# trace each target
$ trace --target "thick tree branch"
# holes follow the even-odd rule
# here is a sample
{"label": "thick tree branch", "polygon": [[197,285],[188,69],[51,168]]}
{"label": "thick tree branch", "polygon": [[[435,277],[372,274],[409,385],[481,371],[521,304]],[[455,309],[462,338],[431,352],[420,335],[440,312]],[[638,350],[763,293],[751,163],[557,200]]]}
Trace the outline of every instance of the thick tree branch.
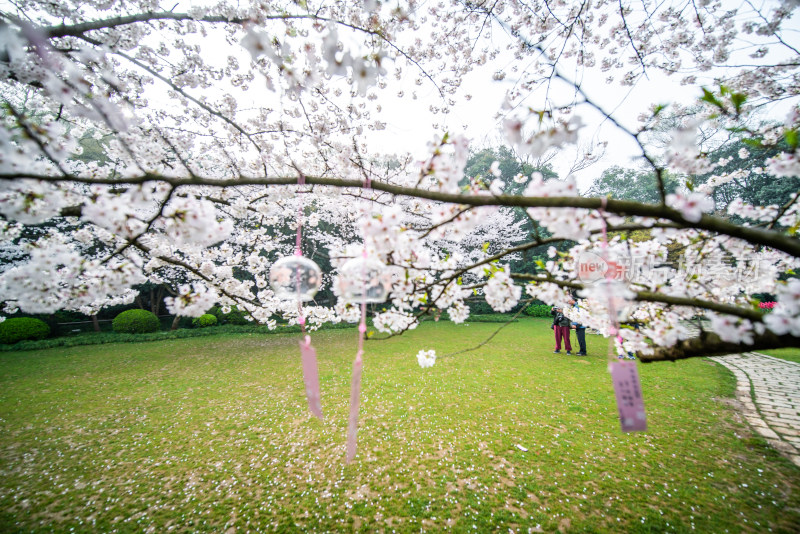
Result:
{"label": "thick tree branch", "polygon": [[[142,22],[149,22],[160,20],[186,21],[191,20],[198,22],[234,24],[242,24],[248,22],[259,22],[248,18],[230,17],[221,15],[195,16],[185,13],[165,12],[148,12],[102,19],[75,24],[62,24],[57,26],[45,27],[40,29],[44,36],[51,38],[56,38],[72,36],[81,36],[87,32],[112,28]],[[269,15],[260,17],[260,20],[296,20],[300,19],[321,20],[329,20],[322,17],[309,14],[284,14],[280,15]]]}
{"label": "thick tree branch", "polygon": [[[618,215],[647,217],[672,221],[681,227],[704,230],[741,239],[755,245],[761,245],[777,249],[795,257],[800,257],[800,240],[778,231],[737,225],[717,216],[704,215],[696,222],[685,219],[680,211],[664,205],[647,204],[625,200],[573,197],[545,197],[506,195],[469,195],[446,193],[419,188],[407,187],[381,182],[371,182],[372,189],[392,194],[450,203],[477,206],[536,207],[599,209]],[[139,184],[151,182],[164,182],[176,187],[195,185],[202,185],[218,187],[232,187],[246,185],[292,185],[297,183],[297,177],[262,177],[242,176],[232,179],[220,179],[201,177],[184,178],[168,177],[152,173],[147,173],[137,176],[109,179],[75,176],[63,177],[29,173],[0,173],[0,180],[29,178],[52,182],[71,182],[114,185],[127,184]],[[363,188],[363,183],[359,180],[305,176],[306,184],[351,188]]]}
{"label": "thick tree branch", "polygon": [[644,363],[663,361],[673,361],[690,358],[730,354],[787,347],[800,347],[800,338],[789,335],[778,336],[770,332],[766,332],[761,335],[754,335],[753,344],[723,342],[718,335],[712,332],[701,332],[700,336],[688,340],[684,340],[671,347],[657,347],[652,355],[637,353],[637,357]]}
{"label": "thick tree branch", "polygon": [[[762,322],[764,313],[757,310],[744,308],[695,298],[675,296],[645,291],[634,292],[633,300],[641,302],[655,302],[677,306],[683,306],[703,309],[747,319],[756,322]],[[585,289],[585,285],[578,282],[559,280],[549,277],[545,278],[541,276],[522,273],[512,273],[512,277],[519,280],[526,280],[552,283],[562,287],[573,289]]]}

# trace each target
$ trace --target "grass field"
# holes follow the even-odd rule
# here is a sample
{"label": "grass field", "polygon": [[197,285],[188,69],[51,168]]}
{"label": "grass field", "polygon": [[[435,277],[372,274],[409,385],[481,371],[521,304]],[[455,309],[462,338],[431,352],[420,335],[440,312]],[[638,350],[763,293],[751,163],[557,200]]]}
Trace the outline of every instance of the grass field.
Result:
{"label": "grass field", "polygon": [[800,349],[796,348],[787,348],[783,349],[767,350],[761,352],[765,354],[797,363],[800,363]]}
{"label": "grass field", "polygon": [[473,352],[440,359],[433,368],[421,369],[414,358],[419,349],[436,349],[439,356],[482,342],[499,325],[428,323],[401,337],[367,343],[357,458],[350,466],[343,463],[351,365],[356,345],[356,329],[323,331],[312,337],[318,351],[325,423],[309,416],[304,397],[296,335],[238,334],[136,344],[116,344],[0,354],[0,532],[164,532],[309,531],[608,532],[797,532],[800,528],[800,470],[774,452],[739,419],[732,403],[734,381],[727,369],[705,360],[639,366],[650,426],[646,433],[621,434],[607,365],[605,340],[589,335],[589,358],[553,354],[549,320],[523,319],[504,328],[491,343]]}

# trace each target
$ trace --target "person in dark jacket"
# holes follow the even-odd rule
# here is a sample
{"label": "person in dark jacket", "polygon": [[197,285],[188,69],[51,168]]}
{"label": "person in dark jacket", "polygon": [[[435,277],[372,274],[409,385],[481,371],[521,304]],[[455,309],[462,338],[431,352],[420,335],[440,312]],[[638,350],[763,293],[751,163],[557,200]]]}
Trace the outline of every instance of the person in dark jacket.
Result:
{"label": "person in dark jacket", "polygon": [[[579,346],[579,350],[576,354],[579,356],[586,356],[587,352],[585,336],[586,327],[579,323],[573,323],[572,327],[576,332],[576,336]],[[575,300],[570,300],[570,305],[574,307],[574,308],[578,308],[578,305]]]}
{"label": "person in dark jacket", "polygon": [[570,327],[571,321],[563,313],[562,308],[558,307],[554,307],[551,313],[553,316],[553,323],[552,327],[555,333],[555,338],[556,344],[554,353],[561,353],[561,343],[563,338],[565,348],[568,355],[572,354],[571,350],[570,335]]}

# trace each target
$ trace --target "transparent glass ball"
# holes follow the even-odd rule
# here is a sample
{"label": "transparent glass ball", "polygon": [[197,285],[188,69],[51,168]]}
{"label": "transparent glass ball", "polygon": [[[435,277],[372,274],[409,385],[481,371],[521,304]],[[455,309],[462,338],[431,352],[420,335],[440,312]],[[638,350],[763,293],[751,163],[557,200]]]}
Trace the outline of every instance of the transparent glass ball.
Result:
{"label": "transparent glass ball", "polygon": [[382,303],[386,301],[392,285],[391,275],[387,270],[384,264],[375,259],[359,257],[349,260],[340,268],[337,283],[338,292],[343,300],[347,302],[358,303],[365,301],[369,303]]}
{"label": "transparent glass ball", "polygon": [[274,292],[276,297],[282,300],[294,300],[307,301],[311,300],[320,288],[322,283],[322,271],[316,263],[305,257],[296,255],[281,258],[272,265],[269,275],[269,283]]}

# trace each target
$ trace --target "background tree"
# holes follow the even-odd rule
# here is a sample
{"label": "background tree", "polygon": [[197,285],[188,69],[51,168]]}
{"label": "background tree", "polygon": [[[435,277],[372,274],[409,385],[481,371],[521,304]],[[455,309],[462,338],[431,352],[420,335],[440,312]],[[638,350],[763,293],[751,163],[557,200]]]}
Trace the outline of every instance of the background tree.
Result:
{"label": "background tree", "polygon": [[[503,191],[509,194],[522,194],[526,184],[535,172],[546,180],[559,178],[550,163],[541,164],[538,160],[536,165],[522,161],[517,154],[504,145],[495,148],[487,148],[471,153],[466,165],[464,183],[470,180],[483,180],[487,185],[498,179],[501,182]],[[534,239],[546,239],[551,237],[550,233],[536,221],[530,218],[523,208],[511,208],[514,219],[520,226],[520,233],[512,244],[520,245]],[[546,259],[547,245],[523,250],[520,254],[506,258],[515,272],[533,272],[536,268],[536,263]],[[486,313],[488,306],[473,303],[473,308]],[[565,250],[569,248],[569,242],[559,243],[558,247]],[[489,243],[491,252],[500,252]]]}
{"label": "background tree", "polygon": [[709,153],[708,157],[714,161],[721,162],[713,171],[705,174],[694,176],[692,180],[696,187],[709,191],[718,209],[724,209],[732,202],[737,199],[747,204],[760,206],[773,205],[783,206],[792,201],[795,194],[800,188],[800,178],[794,176],[776,177],[767,171],[767,162],[781,153],[791,149],[787,146],[781,145],[764,146],[757,142],[744,143],[739,137],[735,137]]}
{"label": "background tree", "polygon": [[[604,170],[599,178],[595,181],[585,193],[586,196],[595,197],[608,197],[650,204],[658,204],[661,200],[661,192],[656,174],[651,170],[642,170],[628,169],[617,166],[613,166]],[[681,185],[679,179],[666,172],[662,177],[665,193],[672,194],[679,190]]]}

